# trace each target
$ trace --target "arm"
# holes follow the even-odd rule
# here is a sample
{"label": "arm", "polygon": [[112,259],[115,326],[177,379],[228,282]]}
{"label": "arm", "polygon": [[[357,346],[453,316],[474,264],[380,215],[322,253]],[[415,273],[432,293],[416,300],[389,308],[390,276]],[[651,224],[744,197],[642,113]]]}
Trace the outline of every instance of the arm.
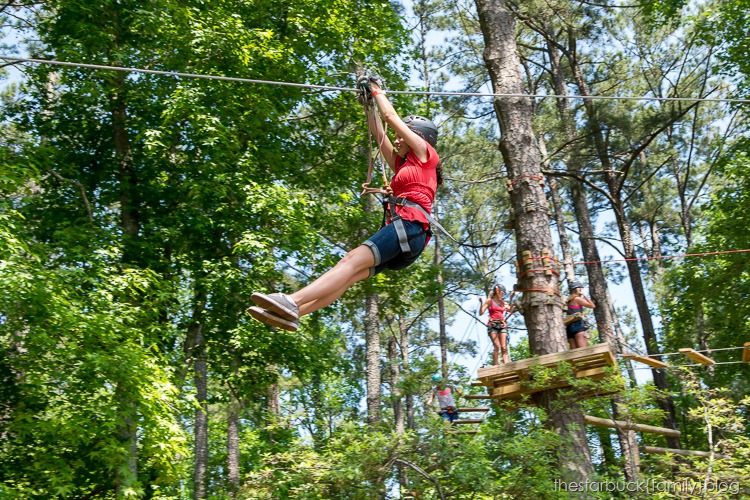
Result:
{"label": "arm", "polygon": [[572,299],[570,302],[575,305],[586,307],[592,309],[596,307],[594,303],[589,298],[582,294]]}
{"label": "arm", "polygon": [[[392,127],[397,135],[403,138],[417,157],[423,162],[427,160],[427,142],[414,132],[402,121],[383,91],[376,83],[371,82],[370,86],[372,90],[381,115],[388,125]],[[391,147],[391,155],[395,158]]]}
{"label": "arm", "polygon": [[365,107],[366,111],[368,124],[372,132],[379,150],[390,167],[395,171],[396,154],[394,152],[394,148],[384,129],[381,119],[377,115],[374,110],[374,107],[368,105]]}
{"label": "arm", "polygon": [[491,298],[490,300],[488,297],[482,304],[480,308],[480,315],[484,314],[488,307],[489,307]]}
{"label": "arm", "polygon": [[582,305],[591,309],[597,308],[594,302],[590,299],[584,295],[580,295],[580,305]]}

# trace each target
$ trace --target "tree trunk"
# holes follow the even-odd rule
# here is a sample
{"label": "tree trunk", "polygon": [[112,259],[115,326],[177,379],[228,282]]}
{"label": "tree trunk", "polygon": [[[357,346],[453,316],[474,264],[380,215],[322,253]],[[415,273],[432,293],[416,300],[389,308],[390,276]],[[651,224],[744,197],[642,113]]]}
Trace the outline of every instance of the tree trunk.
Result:
{"label": "tree trunk", "polygon": [[[234,389],[230,386],[229,401],[227,407],[227,467],[228,487],[231,498],[234,498],[240,486],[240,415],[241,405],[237,394]],[[234,375],[238,377],[238,361],[236,353],[232,351],[232,363]]]}
{"label": "tree trunk", "polygon": [[231,496],[233,499],[240,485],[240,453],[239,449],[240,441],[240,428],[239,419],[240,405],[238,400],[234,393],[231,393],[228,408],[227,437],[227,472]]}
{"label": "tree trunk", "polygon": [[[573,264],[573,260],[566,228],[564,214],[564,206],[560,194],[559,187],[555,179],[550,177],[548,180],[548,186],[558,232],[560,245],[563,256],[562,262],[565,273],[565,278],[569,281],[575,278],[575,272]],[[540,134],[539,141],[540,152],[543,158],[547,158],[548,155],[545,142]],[[549,170],[549,162],[545,159],[545,167]]]}
{"label": "tree trunk", "polygon": [[[574,180],[570,188],[573,207],[579,231],[579,238],[589,281],[589,290],[596,306],[594,313],[601,342],[606,342],[615,353],[622,351],[613,332],[618,326],[613,306],[602,267],[596,242],[594,229],[583,184]],[[618,430],[617,433],[624,464],[623,471],[627,481],[635,481],[639,473],[638,445],[634,431]],[[557,47],[550,37],[554,32],[549,26],[545,25],[548,36],[547,50],[550,58],[553,85],[556,95],[567,96],[567,84],[560,63],[560,55]],[[563,123],[566,142],[570,144],[576,144],[573,118],[568,99],[561,98],[556,101],[561,121]],[[579,158],[577,147],[567,160],[568,170],[576,174],[580,173]],[[613,400],[613,406],[619,402],[620,398],[616,396]]]}
{"label": "tree trunk", "polygon": [[[494,103],[501,133],[500,146],[512,188],[510,195],[513,211],[519,270],[519,285],[523,293],[521,304],[528,332],[531,352],[538,355],[560,352],[566,349],[561,310],[562,306],[555,273],[543,270],[553,266],[542,258],[546,254],[551,256],[552,243],[538,152],[531,123],[532,109],[528,98],[516,97],[510,98],[496,97]],[[523,94],[519,60],[515,39],[515,19],[503,0],[475,0],[485,44],[484,59],[496,94]],[[562,479],[568,481],[583,481],[594,474],[580,405],[571,400],[563,401],[557,390],[547,390],[540,393],[539,402],[547,411],[548,423],[561,438],[558,456]]]}
{"label": "tree trunk", "polygon": [[397,434],[404,434],[404,418],[403,405],[399,383],[400,372],[399,363],[399,352],[396,339],[393,335],[388,340],[388,358],[390,381],[390,388],[394,414],[394,424]]}
{"label": "tree trunk", "polygon": [[612,441],[612,437],[609,428],[596,427],[595,430],[600,444],[602,456],[602,465],[601,469],[607,471],[614,470],[615,466],[615,456]]}
{"label": "tree trunk", "polygon": [[[400,337],[399,343],[401,351],[402,368],[404,372],[408,376],[410,369],[409,345],[408,330],[405,319],[400,314],[398,317],[399,339]],[[409,429],[414,429],[415,425],[414,416],[415,416],[414,395],[411,391],[407,391],[405,395],[405,407],[406,427]]]}
{"label": "tree trunk", "polygon": [[[139,211],[137,194],[138,190],[137,178],[133,166],[133,159],[127,124],[125,73],[118,72],[113,78],[113,93],[111,97],[112,106],[110,112],[112,121],[114,146],[117,163],[120,194],[120,219],[123,236],[123,264],[136,266],[138,258],[136,239],[139,233]],[[124,495],[124,490],[137,485],[138,443],[137,431],[138,409],[137,397],[121,384],[118,384],[118,402],[120,406],[120,422],[117,426],[118,435],[127,444],[128,454],[126,468],[116,468],[115,480],[118,497]]]}
{"label": "tree trunk", "polygon": [[[621,197],[620,180],[611,163],[608,149],[593,100],[585,97],[583,101],[594,146],[603,170],[607,172],[606,183],[622,244],[632,288],[648,354],[660,359],[656,335],[642,279],[636,258],[635,246],[633,242],[631,229]],[[662,391],[662,396],[657,402],[665,413],[665,426],[676,430],[676,420],[674,404],[669,391],[666,375],[659,369],[652,369],[655,386]],[[580,94],[587,97],[591,95],[588,87],[573,51],[568,51],[567,56]],[[666,437],[670,448],[679,448],[679,438]]]}
{"label": "tree trunk", "polygon": [[[436,231],[433,236],[435,246],[434,261],[437,271],[438,292],[437,303],[438,307],[439,331],[439,338],[441,357],[441,373],[443,378],[447,379],[449,374],[448,358],[447,353],[447,346],[448,342],[446,328],[446,320],[443,289],[444,291],[444,281],[442,272],[441,251],[441,239],[439,233]],[[434,203],[434,216],[438,221],[438,204]]]}
{"label": "tree trunk", "polygon": [[194,437],[195,441],[194,460],[194,500],[206,498],[207,490],[206,477],[208,465],[208,426],[207,403],[207,365],[205,345],[202,333],[202,323],[197,322],[190,326],[194,329],[194,337],[196,341],[194,352],[194,382],[196,389],[196,399],[198,407],[195,412]]}
{"label": "tree trunk", "polygon": [[[648,354],[656,359],[660,359],[657,339],[640,270],[636,258],[637,257],[631,231],[630,225],[619,197],[614,197],[618,204],[614,207],[617,225],[622,242],[632,288]],[[676,420],[676,414],[673,400],[670,394],[667,379],[664,370],[653,368],[652,372],[655,385],[662,393],[657,402],[665,414],[665,427],[672,429],[677,429]],[[666,436],[668,448],[679,449],[680,445],[679,437]],[[610,185],[610,194],[612,195],[612,184],[616,182],[611,174],[608,181]]]}
{"label": "tree trunk", "polygon": [[380,408],[381,392],[380,388],[381,384],[380,359],[380,344],[378,310],[378,298],[377,294],[368,294],[366,297],[366,320],[365,324],[366,334],[366,376],[368,424],[373,425],[378,424],[381,420]]}

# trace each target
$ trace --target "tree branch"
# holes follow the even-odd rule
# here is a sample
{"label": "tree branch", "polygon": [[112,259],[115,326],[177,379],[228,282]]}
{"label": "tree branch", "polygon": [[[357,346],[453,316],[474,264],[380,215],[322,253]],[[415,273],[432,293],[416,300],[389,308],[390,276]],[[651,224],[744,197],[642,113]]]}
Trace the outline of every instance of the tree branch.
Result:
{"label": "tree branch", "polygon": [[554,177],[567,177],[575,179],[584,184],[590,187],[601,194],[603,196],[614,206],[616,205],[616,201],[609,192],[599,187],[595,184],[588,180],[584,177],[575,173],[558,171],[548,170],[542,170],[542,173]]}
{"label": "tree branch", "polygon": [[66,182],[75,186],[78,187],[80,193],[85,206],[87,217],[90,222],[94,223],[90,204],[86,195],[84,186],[80,182],[62,177],[59,173],[52,169],[48,171],[56,178],[62,182]]}

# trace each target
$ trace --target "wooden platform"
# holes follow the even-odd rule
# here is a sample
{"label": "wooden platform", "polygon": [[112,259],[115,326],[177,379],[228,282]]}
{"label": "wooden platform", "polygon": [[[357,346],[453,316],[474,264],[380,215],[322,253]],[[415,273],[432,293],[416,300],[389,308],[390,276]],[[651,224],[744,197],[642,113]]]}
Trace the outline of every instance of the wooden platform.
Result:
{"label": "wooden platform", "polygon": [[468,424],[481,424],[483,421],[483,419],[458,419],[453,421],[453,424],[457,425]]}
{"label": "wooden platform", "polygon": [[[521,360],[502,365],[480,368],[477,373],[477,377],[480,383],[488,388],[489,396],[497,403],[508,402],[522,404],[534,404],[534,401],[522,401],[523,395],[529,395],[549,389],[567,387],[571,385],[565,377],[551,380],[542,387],[538,387],[532,380],[532,367],[539,366],[552,369],[560,362],[570,363],[572,372],[577,379],[587,378],[599,381],[608,375],[607,368],[616,365],[616,359],[615,355],[606,344],[596,344],[587,347]],[[595,390],[579,394],[580,398],[597,397],[612,394],[619,391],[600,392]]]}

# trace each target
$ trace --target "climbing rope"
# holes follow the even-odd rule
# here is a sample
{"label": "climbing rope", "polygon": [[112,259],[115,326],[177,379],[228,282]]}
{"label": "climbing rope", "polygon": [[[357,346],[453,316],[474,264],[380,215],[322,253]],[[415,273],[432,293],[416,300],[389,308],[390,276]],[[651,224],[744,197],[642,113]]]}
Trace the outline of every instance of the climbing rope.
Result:
{"label": "climbing rope", "polygon": [[[377,105],[372,98],[368,103],[368,99],[362,90],[361,99],[365,112],[368,134],[368,148],[369,152],[368,167],[366,182],[362,184],[363,190],[359,196],[370,194],[388,196],[392,195],[392,190],[389,183],[385,160],[382,153],[382,148],[387,135],[387,130],[388,124],[381,122],[383,129],[383,133],[377,145],[377,153],[373,154],[373,132],[370,123],[368,110],[368,106],[372,106],[373,119],[380,121],[379,113],[375,113],[374,108]],[[383,184],[382,188],[376,188],[370,187],[375,163],[380,164]]]}

